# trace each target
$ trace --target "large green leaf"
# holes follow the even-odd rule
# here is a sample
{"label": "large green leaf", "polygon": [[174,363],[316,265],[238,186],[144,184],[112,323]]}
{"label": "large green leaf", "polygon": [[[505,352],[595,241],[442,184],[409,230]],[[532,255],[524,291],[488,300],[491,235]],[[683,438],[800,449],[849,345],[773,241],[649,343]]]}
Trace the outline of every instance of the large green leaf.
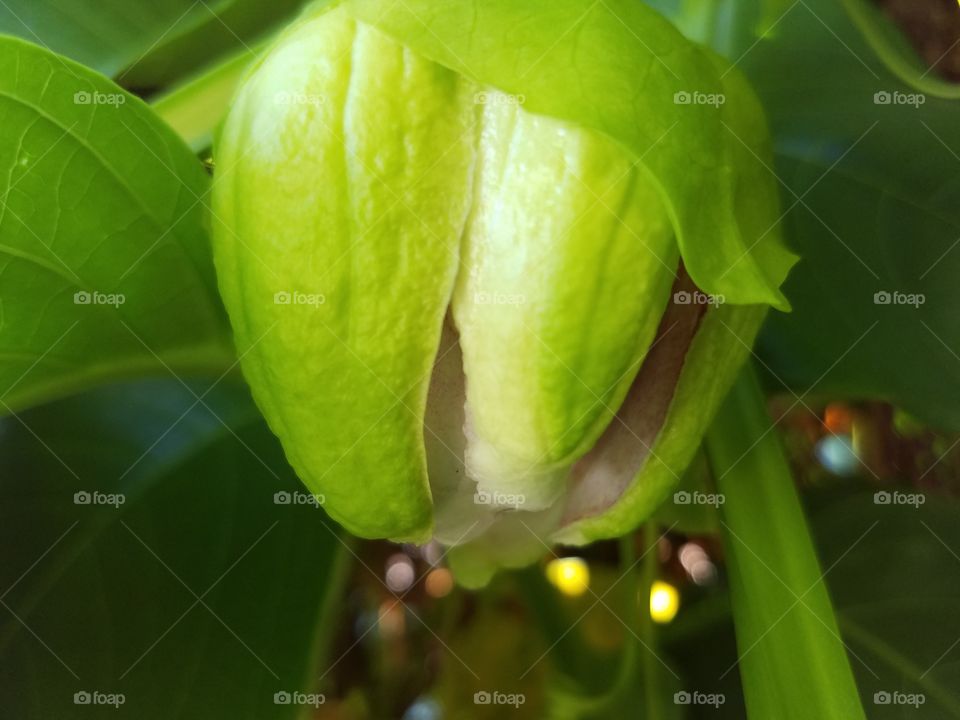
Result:
{"label": "large green leaf", "polygon": [[[960,269],[960,202],[960,129],[955,102],[932,95],[930,77],[907,83],[876,55],[839,2],[816,0],[795,5],[782,16],[769,37],[756,38],[748,11],[739,26],[743,34],[731,40],[732,55],[751,80],[766,106],[774,133],[777,155],[776,173],[783,185],[787,238],[803,258],[784,286],[795,312],[771,317],[761,341],[762,354],[773,370],[796,390],[887,399],[938,425],[960,429],[960,405],[955,401],[960,381],[960,318],[954,310],[960,300],[955,279]],[[878,304],[876,300],[921,294],[924,304]],[[907,104],[920,87],[925,94]]]}
{"label": "large green leaf", "polygon": [[[815,535],[823,557],[834,566],[827,579],[836,602],[839,625],[853,657],[852,663],[871,719],[882,720],[907,717],[947,719],[960,717],[960,655],[957,651],[960,628],[956,605],[960,592],[960,531],[957,502],[933,495],[923,497],[908,489],[899,489],[899,497],[908,502],[878,503],[872,490],[833,498],[812,515]],[[910,696],[923,695],[918,709],[906,702]]]}
{"label": "large green leaf", "polygon": [[[754,98],[735,72],[721,66],[710,52],[684,38],[664,17],[636,0],[612,0],[592,3],[584,0],[488,0],[484,2],[442,2],[415,0],[385,6],[375,0],[346,0],[344,7],[420,53],[476,81],[514,95],[530,111],[562,119],[607,134],[627,148],[657,184],[676,231],[685,266],[699,287],[735,303],[766,303],[786,307],[778,287],[795,259],[780,244],[776,226],[759,238],[756,226],[770,227],[777,214],[775,202],[753,184],[756,163],[767,154],[766,131],[753,113]],[[749,153],[726,130],[732,125],[748,147]]]}
{"label": "large green leaf", "polygon": [[17,36],[42,45],[111,76],[119,75],[125,86],[150,87],[164,84],[229,51],[244,48],[267,30],[295,12],[303,0],[209,0],[205,2],[190,0],[153,0],[149,2],[124,0],[6,0],[0,7],[0,32]]}
{"label": "large green leaf", "polygon": [[[274,704],[275,692],[310,691],[330,660],[321,660],[335,621],[324,608],[343,591],[344,547],[322,512],[309,504],[275,504],[275,492],[300,493],[300,486],[241,385],[185,386],[173,381],[152,381],[100,390],[0,420],[0,593],[0,649],[4,670],[0,677],[0,702],[5,717],[93,717],[246,719],[293,718],[303,706]],[[123,693],[120,710],[74,704],[74,692]],[[103,493],[88,504],[76,504],[77,492]],[[118,507],[96,501],[112,494],[124,495]]]}
{"label": "large green leaf", "polygon": [[[918,720],[960,718],[960,663],[955,644],[960,635],[960,618],[954,610],[960,589],[960,529],[956,524],[957,502],[929,493],[922,504],[876,504],[873,490],[844,480],[842,486],[805,493],[803,502],[809,511],[811,531],[826,574],[824,578],[834,602],[838,623],[870,719],[914,718]],[[685,595],[685,607],[667,631],[667,648],[677,662],[677,668],[697,687],[725,693],[726,703],[709,717],[742,720],[745,716],[736,672],[725,672],[735,665],[738,657],[733,636],[733,621],[724,587],[717,586],[695,602]],[[924,695],[919,708],[905,703],[909,696]],[[904,499],[912,491],[901,487]]]}
{"label": "large green leaf", "polygon": [[737,665],[741,675],[748,714],[751,720],[808,720],[847,720],[866,719],[849,663],[787,461],[764,409],[763,397],[752,373],[743,373],[707,435],[707,447],[724,501],[722,508],[724,544],[728,563],[739,654]]}
{"label": "large green leaf", "polygon": [[101,76],[28,42],[0,37],[0,168],[0,261],[0,412],[16,409],[111,378],[164,371],[167,365],[180,372],[221,370],[230,364],[232,352],[216,287],[204,216],[209,180],[190,150],[142,103]]}

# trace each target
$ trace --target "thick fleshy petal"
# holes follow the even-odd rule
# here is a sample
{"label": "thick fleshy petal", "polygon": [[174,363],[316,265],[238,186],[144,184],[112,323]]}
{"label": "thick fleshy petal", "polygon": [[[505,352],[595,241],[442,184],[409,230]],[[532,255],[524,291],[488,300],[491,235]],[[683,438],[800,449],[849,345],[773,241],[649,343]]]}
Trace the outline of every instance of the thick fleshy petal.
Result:
{"label": "thick fleshy petal", "polygon": [[343,10],[334,9],[294,25],[253,69],[234,105],[218,143],[215,194],[215,251],[221,290],[232,321],[245,372],[258,403],[300,477],[313,492],[324,494],[328,512],[355,535],[423,541],[430,536],[432,516],[423,443],[423,423],[429,379],[459,261],[459,245],[468,206],[475,143],[473,89],[453,72],[425,60],[370,27],[356,24]]}
{"label": "thick fleshy petal", "polygon": [[494,92],[483,94],[485,100],[473,205],[464,243],[462,269],[452,304],[463,350],[467,387],[467,471],[495,503],[537,512],[555,503],[563,491],[569,466],[595,443],[619,407],[656,332],[674,277],[678,254],[669,219],[653,184],[621,146],[598,134],[524,111],[512,98]]}

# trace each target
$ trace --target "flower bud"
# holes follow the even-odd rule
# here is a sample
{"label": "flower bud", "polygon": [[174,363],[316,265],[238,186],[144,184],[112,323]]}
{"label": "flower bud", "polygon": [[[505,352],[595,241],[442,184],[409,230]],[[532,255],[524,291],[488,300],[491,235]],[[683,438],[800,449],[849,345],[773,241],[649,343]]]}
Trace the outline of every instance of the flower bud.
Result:
{"label": "flower bud", "polygon": [[[501,48],[493,28],[517,9],[497,0],[473,29],[488,52],[484,56],[455,30],[464,20],[451,5],[417,0],[410,11],[438,11],[432,30],[415,32],[403,14],[371,19],[367,2],[320,3],[289,28],[247,75],[218,140],[214,201],[215,253],[220,284],[252,394],[300,477],[335,519],[358,536],[422,542],[434,537],[453,548],[451,559],[463,583],[480,585],[496,568],[533,562],[553,542],[581,543],[622,534],[643,521],[672,490],[748,351],[769,303],[785,304],[777,289],[792,261],[766,223],[777,211],[770,178],[760,176],[742,148],[727,142],[715,159],[676,169],[658,148],[648,162],[627,135],[617,136],[618,114],[672,107],[672,93],[615,110],[602,122],[557,104],[566,87],[483,63]],[[740,101],[722,104],[730,128],[752,132],[759,163],[766,132],[752,96],[735,77],[727,81]],[[712,257],[689,199],[688,172],[702,172],[703,214],[729,218]],[[437,57],[457,44],[481,68],[477,73]],[[593,81],[622,80],[620,64],[608,57]],[[580,52],[603,58],[610,50],[595,31]],[[704,56],[690,66],[717,83],[716,59]],[[634,24],[670,28],[644,8]],[[694,47],[670,29],[669,40],[690,53]],[[547,12],[577,3],[536,1]],[[603,19],[598,28],[621,33]]]}

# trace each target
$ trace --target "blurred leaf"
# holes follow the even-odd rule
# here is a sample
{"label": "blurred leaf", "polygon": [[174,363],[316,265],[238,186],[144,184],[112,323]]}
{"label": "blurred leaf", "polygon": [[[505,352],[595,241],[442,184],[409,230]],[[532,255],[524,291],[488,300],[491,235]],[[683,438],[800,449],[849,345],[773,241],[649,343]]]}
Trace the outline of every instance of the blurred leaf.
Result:
{"label": "blurred leaf", "polygon": [[[830,0],[796,3],[781,19],[772,38],[759,38],[751,32],[750,12],[744,12],[731,53],[756,87],[770,116],[777,150],[776,172],[782,184],[787,238],[803,258],[789,277],[784,290],[795,306],[793,314],[772,313],[759,345],[766,363],[795,390],[886,399],[939,426],[960,429],[960,405],[955,400],[960,384],[960,290],[954,280],[960,271],[960,125],[956,121],[957,107],[952,101],[924,94],[894,75],[868,44],[841,4]],[[910,304],[910,295],[922,295],[922,305]]]}
{"label": "blurred leaf", "polygon": [[960,100],[960,85],[941,78],[936,71],[929,70],[904,34],[876,3],[868,0],[842,0],[850,17],[861,31],[865,40],[878,56],[894,74],[912,87],[935,96]]}
{"label": "blurred leaf", "polygon": [[[197,153],[211,147],[213,132],[226,115],[230,102],[247,66],[251,63],[251,52],[243,50],[205,68],[182,84],[172,88],[170,92],[152,101],[153,110],[181,136],[184,141]],[[257,46],[255,51],[268,44],[264,42]]]}
{"label": "blurred leaf", "polygon": [[118,75],[123,69],[122,80],[126,86],[150,87],[165,84],[222,54],[241,48],[294,13],[304,0],[275,0],[269,3],[258,0],[151,0],[6,0],[0,7],[0,33],[15,35],[44,46],[110,76]]}
{"label": "blurred leaf", "polygon": [[208,10],[199,22],[180,29],[179,24],[148,50],[144,57],[134,59],[121,75],[124,84],[131,87],[154,88],[163,87],[208,63],[227,54],[245,54],[248,63],[254,59],[259,44],[296,15],[304,0],[221,0],[215,12],[211,4],[207,4]]}
{"label": "blurred leaf", "polygon": [[[344,577],[341,544],[322,511],[308,505],[275,505],[274,492],[299,492],[299,484],[242,386],[188,387],[172,382],[152,382],[104,389],[0,420],[0,533],[3,615],[0,625],[0,652],[5,670],[0,679],[0,703],[6,717],[90,717],[108,710],[111,717],[158,718],[292,718],[300,706],[274,704],[274,692],[310,691],[321,672],[314,666],[336,622],[322,614],[331,593],[338,598]],[[74,705],[74,692],[124,693],[120,710]],[[77,492],[100,493],[87,504],[76,504]],[[122,494],[112,505],[97,502]],[[201,405],[195,396],[210,391]]]}
{"label": "blurred leaf", "polygon": [[[900,498],[924,499],[923,504],[876,504],[873,493],[860,493],[826,504],[814,517],[814,531],[822,555],[832,568],[827,579],[836,602],[841,629],[854,658],[853,665],[871,719],[904,718],[960,718],[960,616],[955,612],[960,592],[960,527],[956,520],[960,511],[957,502],[930,495],[926,498],[901,487]],[[882,705],[883,692],[892,697],[896,691],[904,696],[923,694],[923,704],[918,708],[898,701]]]}
{"label": "blurred leaf", "polygon": [[762,394],[752,373],[744,372],[707,434],[707,447],[725,503],[721,507],[739,655],[738,664],[725,670],[721,678],[739,668],[749,717],[753,720],[865,719],[858,693],[787,462],[766,413]]}
{"label": "blurred leaf", "polygon": [[210,180],[187,147],[140,101],[127,94],[105,78],[37,46],[12,38],[0,38],[0,165],[9,169],[0,183],[0,364],[0,411],[11,411],[113,378],[168,370],[218,372],[229,366],[234,355],[217,289],[204,218],[204,203]]}

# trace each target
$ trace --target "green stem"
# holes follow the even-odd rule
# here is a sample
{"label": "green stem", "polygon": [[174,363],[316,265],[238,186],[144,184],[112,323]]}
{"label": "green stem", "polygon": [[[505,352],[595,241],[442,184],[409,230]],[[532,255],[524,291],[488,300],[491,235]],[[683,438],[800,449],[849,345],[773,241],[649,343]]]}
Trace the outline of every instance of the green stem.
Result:
{"label": "green stem", "polygon": [[741,677],[750,719],[807,720],[864,720],[865,716],[797,492],[784,454],[766,411],[765,401],[751,368],[744,371],[717,416],[707,436],[706,444],[724,503],[721,507],[724,544],[727,556]]}
{"label": "green stem", "polygon": [[337,530],[338,540],[330,561],[330,569],[323,597],[318,610],[318,618],[313,640],[311,657],[307,667],[307,673],[304,679],[304,685],[309,690],[315,682],[321,667],[329,666],[336,634],[342,624],[339,619],[345,594],[353,567],[354,554],[358,541],[348,534]]}

